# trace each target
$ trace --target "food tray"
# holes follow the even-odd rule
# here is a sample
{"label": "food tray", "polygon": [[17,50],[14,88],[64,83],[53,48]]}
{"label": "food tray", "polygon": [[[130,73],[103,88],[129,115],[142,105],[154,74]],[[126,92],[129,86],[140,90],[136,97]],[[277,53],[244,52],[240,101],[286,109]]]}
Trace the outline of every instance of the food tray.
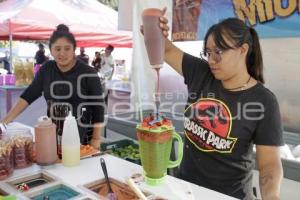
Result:
{"label": "food tray", "polygon": [[[139,145],[134,142],[134,141],[128,139],[124,139],[122,140],[106,143],[102,143],[101,146],[101,151],[106,152],[110,154],[124,159],[137,164],[141,164],[141,161],[139,155],[136,154],[139,154]],[[122,154],[122,150],[124,150],[124,154]]]}

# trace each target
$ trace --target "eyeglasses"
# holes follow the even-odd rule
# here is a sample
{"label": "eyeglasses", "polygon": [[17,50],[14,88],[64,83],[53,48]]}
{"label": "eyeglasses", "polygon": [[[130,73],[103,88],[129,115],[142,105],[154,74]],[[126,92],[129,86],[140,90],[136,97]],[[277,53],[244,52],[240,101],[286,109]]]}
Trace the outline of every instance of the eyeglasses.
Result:
{"label": "eyeglasses", "polygon": [[208,52],[207,50],[200,52],[200,57],[205,60],[206,60],[207,62],[210,57],[216,62],[220,62],[222,58],[222,54],[227,50],[219,50],[217,49],[213,51],[209,50]]}

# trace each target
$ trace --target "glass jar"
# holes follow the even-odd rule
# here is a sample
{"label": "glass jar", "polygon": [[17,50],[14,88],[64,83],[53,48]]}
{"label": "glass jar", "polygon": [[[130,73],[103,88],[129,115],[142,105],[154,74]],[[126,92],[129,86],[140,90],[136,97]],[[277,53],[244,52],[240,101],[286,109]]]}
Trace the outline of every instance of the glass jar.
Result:
{"label": "glass jar", "polygon": [[13,145],[13,153],[14,167],[17,169],[23,168],[29,166],[33,163],[33,137],[30,131],[30,129],[24,129],[26,128],[22,129],[14,129],[10,130],[6,133],[11,136],[11,138]]}
{"label": "glass jar", "polygon": [[15,85],[18,86],[22,86],[26,85],[26,78],[24,66],[23,61],[19,58],[17,58],[14,62],[13,64],[14,68],[14,72],[16,80],[15,81]]}
{"label": "glass jar", "polygon": [[0,180],[3,180],[10,176],[13,172],[14,168],[13,151],[13,144],[9,136],[5,135],[0,135]]}

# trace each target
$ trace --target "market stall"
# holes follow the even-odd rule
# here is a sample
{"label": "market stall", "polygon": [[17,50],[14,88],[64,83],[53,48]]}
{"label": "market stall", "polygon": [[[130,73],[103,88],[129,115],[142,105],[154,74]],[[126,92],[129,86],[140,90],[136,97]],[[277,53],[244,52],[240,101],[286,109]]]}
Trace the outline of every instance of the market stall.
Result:
{"label": "market stall", "polygon": [[[118,47],[132,47],[132,33],[128,31],[118,31],[118,15],[116,11],[102,4],[95,0],[89,1],[59,1],[61,0],[48,1],[33,0],[31,1],[4,1],[0,3],[0,40],[10,40],[10,55],[12,55],[12,40],[21,40],[25,41],[32,40],[48,40],[50,36],[58,24],[65,24],[69,26],[77,41],[77,46],[82,47],[104,47],[110,44],[117,48]],[[12,56],[10,56],[10,63],[12,63]]]}
{"label": "market stall", "polygon": [[41,0],[35,0],[31,1],[7,1],[1,2],[0,7],[1,14],[0,15],[0,39],[5,40],[13,39],[14,40],[48,40],[53,31],[57,25],[63,23],[69,26],[75,36],[78,46],[83,47],[104,47],[109,44],[113,45],[116,47],[131,47],[132,43],[131,32],[125,31],[118,31],[117,25],[118,21],[117,12],[110,8],[94,0],[81,2],[77,1],[61,1],[57,0],[51,1]]}
{"label": "market stall", "polygon": [[[136,199],[135,193],[130,188],[127,183],[130,177],[134,180],[135,186],[145,194],[150,199],[170,199],[174,200],[191,199],[200,199],[198,198],[222,200],[234,198],[219,193],[187,182],[171,176],[166,176],[165,180],[162,184],[154,186],[146,184],[143,175],[143,166],[104,153],[91,156],[83,156],[78,166],[68,167],[59,162],[49,165],[44,166],[38,165],[26,159],[15,158],[18,168],[13,170],[9,163],[2,163],[0,170],[1,174],[0,189],[0,195],[12,195],[19,199],[35,199],[49,193],[46,192],[52,191],[52,195],[59,190],[63,190],[72,194],[75,199],[104,199],[107,192],[106,184],[104,180],[104,175],[101,169],[100,158],[105,159],[106,164],[109,177],[112,183],[114,190],[119,195],[130,195],[120,198],[125,200]],[[18,130],[30,130],[33,135],[18,134],[18,142],[26,149],[30,148],[26,146],[36,134],[33,128],[19,123],[12,123],[8,128],[14,132]],[[10,142],[1,143],[1,148],[9,151]],[[1,160],[7,158],[1,151]],[[9,174],[4,173],[8,168],[12,170]]]}

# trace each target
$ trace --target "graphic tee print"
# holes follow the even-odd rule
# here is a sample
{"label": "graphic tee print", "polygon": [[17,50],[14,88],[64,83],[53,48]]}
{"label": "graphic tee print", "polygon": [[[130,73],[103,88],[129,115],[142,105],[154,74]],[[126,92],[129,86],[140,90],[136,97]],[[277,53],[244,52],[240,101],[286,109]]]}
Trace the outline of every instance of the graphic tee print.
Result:
{"label": "graphic tee print", "polygon": [[185,84],[187,85],[188,93],[187,107],[185,112],[184,125],[185,138],[184,139],[184,154],[182,162],[180,166],[180,178],[204,187],[244,200],[252,199],[252,169],[254,168],[253,145],[268,145],[277,146],[282,145],[283,141],[282,136],[282,129],[278,103],[274,94],[259,83],[249,89],[241,91],[229,91],[223,88],[221,81],[216,79],[211,72],[207,62],[188,54],[184,54],[182,62],[182,70]]}
{"label": "graphic tee print", "polygon": [[201,98],[200,100],[192,104],[186,109],[184,123],[184,131],[186,136],[195,147],[202,151],[209,152],[215,151],[222,153],[230,153],[232,150],[237,140],[237,138],[230,137],[231,130],[232,124],[232,119],[230,111],[226,105],[223,102],[216,99],[206,98]]}

